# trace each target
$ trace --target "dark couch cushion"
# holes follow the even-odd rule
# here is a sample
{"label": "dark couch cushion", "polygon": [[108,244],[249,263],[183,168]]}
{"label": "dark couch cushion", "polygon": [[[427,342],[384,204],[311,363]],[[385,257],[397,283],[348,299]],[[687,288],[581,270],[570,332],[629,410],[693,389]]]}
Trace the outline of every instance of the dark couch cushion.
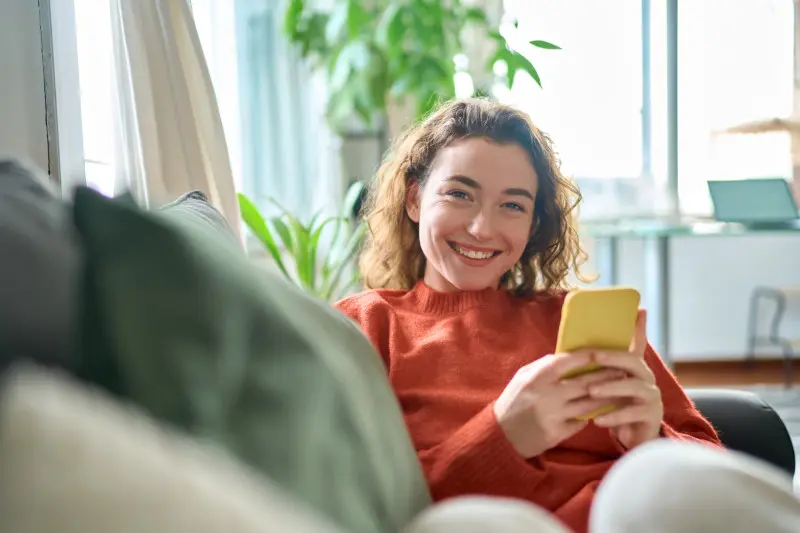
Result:
{"label": "dark couch cushion", "polygon": [[717,431],[722,442],[727,448],[745,453],[775,465],[793,476],[796,468],[796,457],[791,437],[785,425],[778,414],[754,392],[730,389],[710,389],[687,389],[687,393],[693,401],[700,412],[710,421]]}
{"label": "dark couch cushion", "polygon": [[429,501],[424,478],[380,359],[360,331],[335,310],[283,280],[279,275],[256,267],[227,240],[188,217],[171,217],[161,212],[144,212],[122,199],[109,200],[87,189],[78,189],[73,213],[85,248],[86,263],[82,336],[83,376],[140,405],[156,417],[204,439],[214,440],[353,533],[399,532]]}
{"label": "dark couch cushion", "polygon": [[0,353],[0,360],[16,357],[30,357],[44,363],[60,363],[69,359],[74,352],[77,301],[77,285],[80,257],[74,233],[69,222],[70,209],[48,182],[46,178],[31,167],[13,159],[0,160]]}

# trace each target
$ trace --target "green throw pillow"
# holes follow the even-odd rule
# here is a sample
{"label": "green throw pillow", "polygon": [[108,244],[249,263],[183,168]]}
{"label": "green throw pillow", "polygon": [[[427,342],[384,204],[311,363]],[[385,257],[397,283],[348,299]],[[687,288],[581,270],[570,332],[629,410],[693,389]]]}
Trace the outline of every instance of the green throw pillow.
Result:
{"label": "green throw pillow", "polygon": [[422,472],[380,359],[358,329],[330,306],[308,295],[270,271],[256,267],[236,249],[234,243],[193,220],[142,211],[126,199],[110,200],[87,188],[76,191],[73,216],[85,250],[82,326],[83,375],[146,409],[156,417],[223,446],[352,533],[396,533],[430,502]]}

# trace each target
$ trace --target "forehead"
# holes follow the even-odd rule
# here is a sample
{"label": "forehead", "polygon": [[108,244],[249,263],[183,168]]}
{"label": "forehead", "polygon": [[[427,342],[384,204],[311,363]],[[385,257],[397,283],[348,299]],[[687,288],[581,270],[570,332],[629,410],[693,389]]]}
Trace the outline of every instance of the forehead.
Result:
{"label": "forehead", "polygon": [[508,188],[526,188],[535,193],[537,185],[537,175],[526,151],[517,144],[500,144],[484,139],[475,138],[456,141],[440,150],[431,168],[430,179],[442,182],[456,175],[469,177],[480,183],[482,187],[488,190],[496,189],[501,190]]}

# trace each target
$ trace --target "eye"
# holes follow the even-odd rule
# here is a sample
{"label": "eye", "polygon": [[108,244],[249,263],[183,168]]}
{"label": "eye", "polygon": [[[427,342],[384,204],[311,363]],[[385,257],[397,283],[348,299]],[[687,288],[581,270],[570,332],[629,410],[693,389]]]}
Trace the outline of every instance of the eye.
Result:
{"label": "eye", "polygon": [[470,196],[466,192],[459,190],[451,190],[453,191],[449,191],[445,194],[450,197],[461,200],[469,200]]}
{"label": "eye", "polygon": [[502,205],[505,207],[512,210],[524,213],[526,210],[524,206],[516,202],[508,202]]}

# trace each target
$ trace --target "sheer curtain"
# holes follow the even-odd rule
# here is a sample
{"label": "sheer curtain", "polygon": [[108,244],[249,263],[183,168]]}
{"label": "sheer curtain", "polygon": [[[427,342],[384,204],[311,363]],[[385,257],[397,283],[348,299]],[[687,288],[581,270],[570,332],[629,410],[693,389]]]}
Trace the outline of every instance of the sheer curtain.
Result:
{"label": "sheer curtain", "polygon": [[202,190],[230,222],[239,235],[239,214],[229,157],[218,105],[190,9],[187,0],[110,0],[111,30],[113,46],[112,72],[114,79],[114,109],[118,112],[115,131],[117,190],[128,188],[143,205],[157,205],[175,198],[189,190]]}
{"label": "sheer curtain", "polygon": [[223,2],[215,0],[192,0],[192,9],[219,103],[231,155],[231,161],[237,188],[266,210],[272,208],[266,198],[273,198],[305,220],[318,210],[337,211],[347,184],[343,174],[340,137],[330,130],[325,119],[326,85],[322,76],[312,71],[287,39],[283,29],[284,0],[242,0]]}

